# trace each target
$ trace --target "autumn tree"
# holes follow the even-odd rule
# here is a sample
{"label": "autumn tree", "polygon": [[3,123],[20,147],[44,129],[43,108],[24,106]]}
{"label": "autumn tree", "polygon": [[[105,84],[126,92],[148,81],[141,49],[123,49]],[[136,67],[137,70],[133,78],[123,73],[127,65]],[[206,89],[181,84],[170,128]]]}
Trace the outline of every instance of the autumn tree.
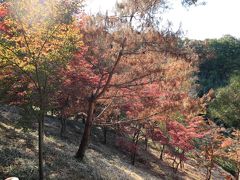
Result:
{"label": "autumn tree", "polygon": [[[217,165],[220,165],[226,170],[235,176],[236,179],[239,179],[239,130],[235,130],[230,134],[229,135],[222,133],[226,130],[224,127],[220,127],[213,122],[209,120],[207,125],[206,123],[202,128],[206,129],[205,130],[205,136],[200,140],[198,152],[197,150],[195,154],[195,158],[200,164],[200,165],[205,167],[206,169],[206,178],[207,180],[211,179],[212,175],[213,168]],[[222,161],[226,161],[224,162],[229,163],[234,167],[231,172],[227,168],[223,166]]]}
{"label": "autumn tree", "polygon": [[235,173],[235,179],[238,180],[239,180],[240,176],[240,134],[239,130],[235,130],[232,134],[232,137],[225,137],[221,144],[221,150],[222,150],[221,154],[218,155],[223,158],[228,158],[226,159],[231,160],[236,168]]}
{"label": "autumn tree", "polygon": [[[201,100],[192,98],[189,94],[189,92],[191,85],[191,77],[194,71],[194,66],[185,59],[178,59],[170,57],[166,57],[166,59],[163,58],[161,62],[162,67],[161,72],[160,80],[155,78],[155,82],[143,84],[139,87],[125,89],[125,96],[122,97],[123,100],[119,99],[118,102],[122,102],[123,108],[120,110],[127,115],[127,120],[118,122],[123,126],[120,130],[122,132],[133,138],[136,147],[139,139],[146,137],[154,142],[163,146],[160,156],[162,160],[163,157],[164,149],[168,151],[170,155],[181,160],[185,160],[185,153],[186,153],[194,148],[193,140],[196,138],[201,138],[202,134],[198,126],[203,122],[201,117],[197,116],[203,108],[200,101]],[[135,133],[140,134],[138,137]]]}
{"label": "autumn tree", "polygon": [[[11,90],[7,91],[8,97],[15,95],[17,99],[10,99],[11,102],[29,107],[38,121],[39,145],[39,179],[44,179],[43,168],[43,148],[44,126],[44,117],[49,107],[49,93],[56,88],[53,83],[57,81],[53,76],[58,72],[61,67],[65,66],[66,62],[72,57],[73,53],[81,47],[82,43],[77,20],[73,15],[78,12],[80,1],[52,1],[48,0],[44,1],[33,0],[29,1],[21,0],[1,4],[1,11],[0,58],[0,66],[4,68],[3,72],[1,69],[1,78],[4,78],[3,74],[13,77],[15,81],[11,81]],[[3,8],[6,12],[8,13],[2,13]]]}
{"label": "autumn tree", "polygon": [[[124,67],[126,62],[130,63],[128,59],[133,54],[143,55],[147,51],[152,51],[173,53],[178,54],[174,48],[176,44],[174,42],[176,35],[168,30],[160,31],[158,26],[159,22],[159,17],[156,13],[161,13],[167,7],[165,1],[147,1],[149,2],[138,0],[140,1],[124,1],[117,5],[118,12],[116,16],[98,15],[95,18],[87,17],[86,25],[85,44],[89,47],[87,57],[84,62],[90,68],[97,78],[93,84],[86,83],[89,88],[88,94],[85,99],[87,100],[87,117],[83,135],[76,157],[82,159],[84,156],[89,140],[90,133],[94,117],[94,112],[96,105],[103,96],[111,89],[116,88],[114,89],[142,84],[142,78],[143,79],[159,72],[159,66],[154,66],[157,60],[152,63],[148,63],[141,69],[142,58],[132,63],[139,64],[134,67],[141,67],[136,71],[130,72],[131,66]],[[195,1],[183,1],[183,3],[190,4],[197,2]],[[118,77],[115,75],[120,75],[119,82],[112,81]]]}
{"label": "autumn tree", "polygon": [[[152,51],[148,45],[149,49],[145,48],[130,54],[126,52],[118,66],[107,91],[99,98],[96,104],[94,120],[92,123],[102,126],[106,129],[106,127],[120,127],[120,131],[128,135],[132,138],[132,142],[127,143],[128,148],[132,153],[132,161],[133,165],[136,155],[136,149],[139,139],[143,136],[150,136],[148,132],[149,126],[153,126],[156,122],[165,123],[181,116],[191,119],[197,114],[199,106],[188,94],[189,89],[191,85],[191,77],[194,71],[194,63],[190,63],[188,59],[172,57],[171,53],[162,50],[156,51]],[[91,42],[93,47],[97,47],[96,40],[92,42],[92,38],[96,36],[100,32],[95,30],[84,33],[84,40],[89,46],[85,54],[79,53],[70,62],[65,72],[65,87],[64,94],[69,94],[71,98],[71,103],[75,103],[75,109],[81,110],[82,104],[87,103],[88,92],[95,91],[98,87],[99,81],[102,77],[102,84],[106,83],[106,76],[109,72],[106,60],[101,58],[101,53],[106,56],[105,52],[101,51],[103,48],[105,38],[100,39],[102,44],[99,45],[102,49],[95,48],[91,49]],[[197,137],[194,126],[189,125],[185,130],[186,136],[189,136],[185,143],[191,143],[192,139]],[[106,31],[103,37],[112,37]],[[99,111],[99,104],[103,105],[102,111]],[[111,51],[114,51],[114,45],[110,45]],[[146,34],[150,38],[152,34]],[[176,128],[176,131],[183,131],[181,130]],[[164,139],[157,139],[160,142]],[[152,121],[151,125],[148,121]]]}

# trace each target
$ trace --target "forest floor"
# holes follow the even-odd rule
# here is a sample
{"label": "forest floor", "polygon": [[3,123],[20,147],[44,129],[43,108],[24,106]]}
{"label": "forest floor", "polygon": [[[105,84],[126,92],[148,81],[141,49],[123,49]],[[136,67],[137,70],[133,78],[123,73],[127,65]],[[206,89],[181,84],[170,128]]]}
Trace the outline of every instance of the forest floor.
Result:
{"label": "forest floor", "polygon": [[[148,180],[161,179],[174,180],[178,179],[195,180],[204,180],[206,172],[205,168],[201,167],[198,162],[191,158],[185,163],[184,168],[175,173],[173,168],[170,167],[171,162],[166,158],[161,162],[158,157],[159,155],[157,151],[151,148],[147,151],[141,151],[137,158],[135,166],[130,165],[130,158],[128,154],[120,150],[115,144],[115,139],[117,135],[109,131],[107,146],[102,143],[103,139],[102,130],[98,127],[93,128],[91,142],[87,151],[85,159],[82,162],[74,158],[76,152],[79,144],[84,125],[78,121],[68,121],[67,136],[64,140],[59,135],[60,123],[59,119],[47,117],[45,121],[45,135],[44,156],[45,162],[44,167],[46,179],[71,179],[76,180],[85,179],[89,180],[92,179],[131,180],[139,180],[144,179]],[[36,128],[25,131],[16,125],[16,119],[19,119],[18,111],[14,110],[9,111],[6,107],[0,106],[0,180],[10,176],[18,176],[20,180],[37,179],[38,175],[37,142],[38,138]],[[226,179],[226,177],[230,175],[218,166],[213,169],[213,179],[216,180]]]}

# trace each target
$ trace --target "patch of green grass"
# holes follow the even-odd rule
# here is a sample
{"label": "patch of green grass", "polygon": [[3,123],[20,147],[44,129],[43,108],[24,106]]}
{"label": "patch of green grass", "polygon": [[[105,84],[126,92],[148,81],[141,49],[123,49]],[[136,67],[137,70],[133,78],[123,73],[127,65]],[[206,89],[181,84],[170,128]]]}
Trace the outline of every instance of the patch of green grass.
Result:
{"label": "patch of green grass", "polygon": [[21,179],[36,179],[37,177],[37,164],[35,160],[25,154],[24,154],[17,149],[15,148],[4,148],[2,147],[0,151],[1,156],[0,157],[0,163],[1,161],[0,168],[0,173],[0,179],[5,179],[6,177],[13,176],[19,177]]}
{"label": "patch of green grass", "polygon": [[227,158],[217,157],[216,159],[215,157],[215,162],[225,170],[230,173],[234,176],[237,171],[237,168],[235,162]]}
{"label": "patch of green grass", "polygon": [[13,168],[11,169],[11,173],[13,173],[13,175],[18,177],[20,179],[26,179],[26,178],[30,180],[32,179],[36,179],[38,176],[38,168],[36,160],[32,159],[18,158],[16,158],[14,164]]}

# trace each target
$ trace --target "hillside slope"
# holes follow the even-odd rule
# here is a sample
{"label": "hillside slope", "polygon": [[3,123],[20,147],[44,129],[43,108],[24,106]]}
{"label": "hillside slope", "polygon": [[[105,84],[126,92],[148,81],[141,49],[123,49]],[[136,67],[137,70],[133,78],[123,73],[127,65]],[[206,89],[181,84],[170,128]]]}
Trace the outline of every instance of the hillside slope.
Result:
{"label": "hillside slope", "polygon": [[[115,146],[114,139],[116,135],[114,133],[110,133],[110,137],[107,145],[102,145],[101,140],[102,136],[100,128],[95,127],[92,133],[92,142],[87,150],[86,157],[82,163],[74,158],[74,156],[77,150],[83,128],[83,124],[81,122],[73,121],[68,121],[68,136],[64,140],[59,137],[59,128],[60,124],[57,118],[46,118],[45,123],[46,126],[45,131],[46,135],[45,140],[44,154],[45,160],[45,171],[46,179],[121,179],[125,180],[154,179],[194,179],[198,180],[205,179],[205,169],[197,166],[199,165],[192,159],[185,164],[185,167],[176,174],[170,166],[168,161],[160,162],[155,151],[154,153],[144,152],[138,160],[135,166],[130,165],[130,159],[128,155],[120,150]],[[17,111],[7,111],[6,108],[0,108],[0,180],[10,176],[16,176],[22,179],[37,179],[38,175],[37,166],[37,133],[35,128],[25,132],[20,128],[16,128],[16,121],[19,117]],[[218,167],[214,169],[213,178],[217,180],[224,179],[228,174],[220,168]]]}

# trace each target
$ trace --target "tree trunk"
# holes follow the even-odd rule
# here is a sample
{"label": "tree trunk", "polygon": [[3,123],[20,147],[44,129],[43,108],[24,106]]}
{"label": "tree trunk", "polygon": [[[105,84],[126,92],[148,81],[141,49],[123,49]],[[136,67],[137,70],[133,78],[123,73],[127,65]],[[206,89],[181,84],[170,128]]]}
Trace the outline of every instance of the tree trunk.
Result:
{"label": "tree trunk", "polygon": [[132,155],[132,162],[131,160],[132,165],[135,165],[136,153],[136,151],[134,151]]}
{"label": "tree trunk", "polygon": [[148,139],[149,138],[145,137],[145,148],[146,152],[148,148]]}
{"label": "tree trunk", "polygon": [[239,180],[240,173],[240,169],[238,169],[236,173],[235,178],[237,180]]}
{"label": "tree trunk", "polygon": [[176,155],[173,160],[172,167],[175,168],[176,159]]}
{"label": "tree trunk", "polygon": [[163,160],[163,156],[165,147],[165,145],[163,145],[161,151],[160,156],[160,160]]}
{"label": "tree trunk", "polygon": [[103,131],[104,139],[103,143],[106,144],[107,144],[107,127],[103,127]]}
{"label": "tree trunk", "polygon": [[85,124],[86,120],[86,118],[84,116],[82,119],[82,123]]}
{"label": "tree trunk", "polygon": [[212,168],[208,168],[207,171],[206,180],[210,180],[211,178],[211,172],[212,174],[211,169]]}
{"label": "tree trunk", "polygon": [[[183,158],[182,159],[180,156],[179,160],[179,164],[181,169],[185,168],[184,167],[184,163]],[[181,154],[182,154],[183,157],[185,156],[185,151],[183,150]]]}
{"label": "tree trunk", "polygon": [[43,125],[44,127],[44,110],[40,115],[38,121],[39,125],[38,123],[38,135],[39,141],[38,139],[39,153],[39,179],[42,180],[44,179],[43,166],[43,142],[44,130]]}
{"label": "tree trunk", "polygon": [[136,132],[138,133],[134,135],[133,141],[134,145],[135,145],[134,150],[132,153],[132,165],[135,165],[135,161],[137,152],[137,147],[139,139],[140,131],[141,127],[138,132]]}
{"label": "tree trunk", "polygon": [[66,136],[66,119],[63,117],[61,117],[61,126],[60,135],[62,138]]}
{"label": "tree trunk", "polygon": [[51,109],[51,114],[52,118],[54,115],[54,111],[55,110]]}
{"label": "tree trunk", "polygon": [[178,171],[179,166],[181,162],[181,161],[178,162],[176,161],[175,173],[179,172]]}
{"label": "tree trunk", "polygon": [[85,154],[85,152],[87,148],[89,141],[92,125],[93,121],[93,117],[95,105],[95,101],[91,98],[89,101],[87,116],[86,122],[85,125],[84,131],[79,148],[77,152],[75,157],[82,160]]}
{"label": "tree trunk", "polygon": [[183,169],[184,167],[184,161],[180,159],[180,168]]}

